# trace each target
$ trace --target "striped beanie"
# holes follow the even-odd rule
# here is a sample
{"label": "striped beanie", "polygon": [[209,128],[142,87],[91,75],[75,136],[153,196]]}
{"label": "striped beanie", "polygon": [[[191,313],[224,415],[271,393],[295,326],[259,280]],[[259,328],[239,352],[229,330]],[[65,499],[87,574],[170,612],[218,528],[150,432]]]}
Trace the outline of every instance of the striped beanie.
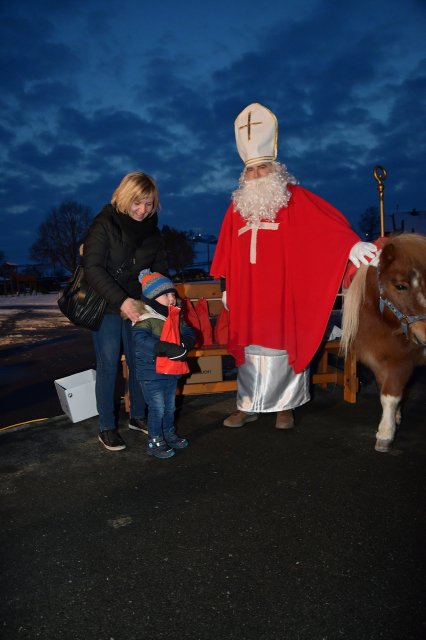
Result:
{"label": "striped beanie", "polygon": [[170,279],[163,275],[157,272],[152,273],[146,270],[140,272],[138,279],[141,284],[143,297],[149,300],[153,300],[164,294],[171,292],[176,293],[176,289]]}

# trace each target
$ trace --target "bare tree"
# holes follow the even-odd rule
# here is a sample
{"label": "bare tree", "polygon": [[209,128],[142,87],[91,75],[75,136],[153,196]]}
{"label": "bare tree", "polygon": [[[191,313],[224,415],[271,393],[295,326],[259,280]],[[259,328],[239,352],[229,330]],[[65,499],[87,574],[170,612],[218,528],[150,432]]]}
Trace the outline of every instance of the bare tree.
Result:
{"label": "bare tree", "polygon": [[92,215],[90,209],[74,201],[65,201],[58,207],[52,209],[38,229],[38,236],[30,250],[30,258],[37,262],[48,262],[55,268],[60,265],[70,272],[74,272],[79,260],[79,247],[86,235],[91,221]]}
{"label": "bare tree", "polygon": [[368,241],[372,242],[380,236],[380,216],[378,207],[372,206],[367,209],[364,212],[360,217],[359,227],[364,236]]}
{"label": "bare tree", "polygon": [[193,262],[195,256],[195,252],[190,242],[187,237],[186,232],[177,230],[166,225],[162,229],[162,233],[168,258],[169,268],[174,270],[178,273]]}

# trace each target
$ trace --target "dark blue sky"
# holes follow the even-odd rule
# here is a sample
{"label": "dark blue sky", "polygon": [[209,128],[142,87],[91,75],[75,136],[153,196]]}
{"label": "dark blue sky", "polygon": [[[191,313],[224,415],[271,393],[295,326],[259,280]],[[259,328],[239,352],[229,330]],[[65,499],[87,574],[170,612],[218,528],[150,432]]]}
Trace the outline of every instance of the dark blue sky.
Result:
{"label": "dark blue sky", "polygon": [[345,2],[334,0],[244,0],[203,2],[163,0],[159,3],[131,0],[71,0],[65,4],[51,0],[3,1],[1,7],[2,90],[0,95],[1,183],[2,203],[0,248],[11,262],[28,263],[28,250],[46,213],[66,199],[76,200],[97,212],[126,173],[141,169],[157,178],[162,204],[160,223],[216,235],[242,167],[235,145],[233,123],[236,116],[249,102],[260,101],[276,113],[279,123],[279,157],[302,184],[336,205],[356,227],[359,214],[379,202],[372,170],[379,163],[388,170],[385,194],[386,212],[426,209],[426,185],[424,165],[426,154],[425,111],[426,91],[426,2],[422,0],[361,0]]}

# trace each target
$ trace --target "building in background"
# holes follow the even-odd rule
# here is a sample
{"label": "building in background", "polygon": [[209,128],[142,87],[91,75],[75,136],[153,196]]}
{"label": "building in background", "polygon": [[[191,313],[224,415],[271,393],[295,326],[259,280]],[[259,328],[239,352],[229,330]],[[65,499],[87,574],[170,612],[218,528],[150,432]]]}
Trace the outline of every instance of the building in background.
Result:
{"label": "building in background", "polygon": [[416,233],[426,235],[426,211],[419,211],[415,208],[409,211],[399,211],[398,205],[396,209],[392,214],[385,214],[385,230],[386,234],[393,233]]}

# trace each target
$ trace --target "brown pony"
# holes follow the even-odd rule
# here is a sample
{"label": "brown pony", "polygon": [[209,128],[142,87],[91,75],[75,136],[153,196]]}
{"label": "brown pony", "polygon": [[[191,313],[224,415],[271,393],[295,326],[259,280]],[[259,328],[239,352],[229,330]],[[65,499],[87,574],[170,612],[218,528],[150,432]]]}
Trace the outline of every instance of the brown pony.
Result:
{"label": "brown pony", "polygon": [[346,355],[349,349],[354,349],[357,359],[366,365],[373,371],[380,390],[380,396],[383,412],[376,436],[376,451],[387,452],[393,441],[396,427],[401,421],[400,402],[405,388],[416,366],[426,364],[426,236],[414,234],[404,234],[385,239],[377,268],[361,265],[345,294],[342,329],[342,350]]}

